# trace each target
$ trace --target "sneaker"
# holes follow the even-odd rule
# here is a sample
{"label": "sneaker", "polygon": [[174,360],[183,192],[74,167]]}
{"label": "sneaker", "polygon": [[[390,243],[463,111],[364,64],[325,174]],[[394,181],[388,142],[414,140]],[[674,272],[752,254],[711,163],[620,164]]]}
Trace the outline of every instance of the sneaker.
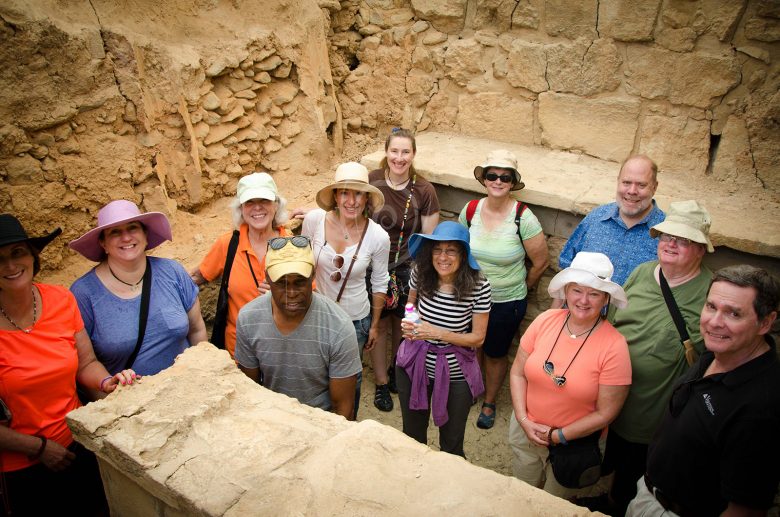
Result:
{"label": "sneaker", "polygon": [[375,407],[381,411],[386,412],[391,412],[394,406],[390,391],[387,384],[383,385],[378,385],[376,386],[374,402]]}
{"label": "sneaker", "polygon": [[387,385],[390,392],[394,394],[398,394],[398,391],[396,383],[395,370],[395,366],[390,366],[388,369],[388,383]]}

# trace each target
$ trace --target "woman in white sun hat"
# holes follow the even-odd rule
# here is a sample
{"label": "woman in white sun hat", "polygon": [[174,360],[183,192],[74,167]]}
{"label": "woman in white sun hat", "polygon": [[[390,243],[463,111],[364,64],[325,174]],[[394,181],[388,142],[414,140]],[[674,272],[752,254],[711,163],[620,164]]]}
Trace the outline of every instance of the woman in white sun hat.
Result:
{"label": "woman in white sun hat", "polygon": [[[513,474],[521,480],[563,498],[571,498],[581,494],[578,489],[598,481],[601,458],[599,440],[603,431],[617,415],[627,395],[631,381],[631,368],[626,340],[605,318],[610,303],[620,308],[628,306],[626,296],[621,286],[611,281],[613,267],[607,256],[601,253],[579,252],[571,265],[557,274],[548,285],[549,296],[565,301],[565,308],[548,310],[534,320],[523,335],[510,375],[510,385],[514,414],[510,421],[509,441],[513,452]],[[554,448],[569,448],[571,443],[588,445],[595,454],[595,461],[586,472],[554,471],[550,459],[555,453],[574,451]],[[579,482],[572,484],[568,476],[574,476]]]}
{"label": "woman in white sun hat", "polygon": [[[304,219],[301,234],[310,238],[316,261],[316,288],[318,292],[337,302],[353,321],[361,354],[364,348],[371,351],[378,338],[379,321],[385,303],[386,289],[389,277],[387,266],[390,246],[389,234],[378,224],[371,219],[372,214],[384,205],[384,196],[377,188],[368,183],[368,170],[360,163],[348,162],[338,166],[333,182],[320,190],[315,198],[320,208],[308,212]],[[362,375],[358,375],[354,417],[357,415]],[[367,291],[366,276],[370,268],[372,295]]]}

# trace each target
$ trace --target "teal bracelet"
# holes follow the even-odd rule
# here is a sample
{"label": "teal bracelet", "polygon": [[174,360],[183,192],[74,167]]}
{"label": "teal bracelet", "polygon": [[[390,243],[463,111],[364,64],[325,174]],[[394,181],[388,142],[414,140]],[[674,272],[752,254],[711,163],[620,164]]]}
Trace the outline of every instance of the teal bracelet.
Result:
{"label": "teal bracelet", "polygon": [[564,436],[562,429],[563,428],[558,428],[557,431],[558,436],[559,440],[559,443],[563,445],[567,445],[569,443],[568,442]]}

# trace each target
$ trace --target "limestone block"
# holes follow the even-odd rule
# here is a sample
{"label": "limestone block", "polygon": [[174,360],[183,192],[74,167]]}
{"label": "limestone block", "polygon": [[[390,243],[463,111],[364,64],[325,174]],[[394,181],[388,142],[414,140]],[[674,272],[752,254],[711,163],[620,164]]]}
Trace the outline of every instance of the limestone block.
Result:
{"label": "limestone block", "polygon": [[272,80],[271,75],[266,72],[261,72],[257,74],[256,74],[253,79],[254,81],[260,84],[267,84],[271,82]]}
{"label": "limestone block", "polygon": [[669,28],[664,28],[656,35],[655,40],[660,46],[676,52],[689,52],[694,49],[697,35],[695,31],[689,27],[684,27],[679,29]]}
{"label": "limestone block", "polygon": [[282,64],[282,60],[280,56],[276,55],[272,55],[261,61],[254,64],[254,69],[258,71],[270,71],[275,69]]}
{"label": "limestone block", "polygon": [[360,128],[362,123],[362,121],[360,117],[352,117],[348,119],[347,118],[346,123],[348,128],[351,129],[355,130]]}
{"label": "limestone block", "polygon": [[482,46],[473,39],[465,39],[453,42],[447,49],[445,55],[445,68],[446,74],[454,80],[459,85],[464,86],[474,77],[484,72],[481,61]]}
{"label": "limestone block", "polygon": [[394,9],[371,9],[369,18],[370,24],[374,24],[383,28],[390,28],[405,24],[413,20],[415,12],[408,8],[396,8]]}
{"label": "limestone block", "polygon": [[250,54],[250,58],[255,62],[260,62],[277,52],[274,48],[262,48],[253,50]]}
{"label": "limestone block", "polygon": [[619,74],[622,58],[613,40],[607,38],[603,38],[590,42],[584,39],[579,39],[572,43],[564,43],[554,44],[546,46],[547,60],[547,67],[546,78],[549,85],[549,89],[560,92],[568,92],[586,96],[601,92],[615,90],[622,83]]}
{"label": "limestone block", "polygon": [[63,141],[70,137],[72,133],[72,129],[69,124],[64,124],[57,127],[54,132],[54,139],[58,142]]}
{"label": "limestone block", "polygon": [[492,31],[482,30],[477,32],[473,35],[477,41],[484,46],[491,47],[495,47],[498,43],[498,36]]}
{"label": "limestone block", "polygon": [[210,126],[206,123],[201,121],[196,124],[194,124],[193,129],[194,134],[197,139],[202,140],[208,134],[210,130]]}
{"label": "limestone block", "polygon": [[505,78],[508,73],[508,58],[503,55],[497,55],[493,62],[493,76],[498,79]]}
{"label": "limestone block", "polygon": [[508,83],[515,87],[522,87],[537,93],[548,90],[549,86],[545,77],[547,66],[545,50],[543,45],[526,42],[517,38],[512,44],[506,63],[506,78]]}
{"label": "limestone block", "polygon": [[[371,420],[353,423],[333,414],[299,404],[296,400],[258,386],[241,373],[226,353],[205,342],[185,350],[173,366],[131,388],[121,388],[107,398],[70,412],[67,419],[75,438],[97,454],[104,478],[109,477],[108,497],[113,515],[219,516],[234,517],[246,515],[371,515],[377,517],[418,514],[421,500],[428,507],[456,515],[499,515],[514,507],[529,516],[585,516],[591,513],[513,478],[471,465],[461,458],[432,450],[395,430]],[[286,168],[286,164],[263,160],[270,170]]]}
{"label": "limestone block", "polygon": [[44,180],[43,173],[40,162],[31,156],[25,156],[9,159],[5,166],[6,179],[10,185],[23,185],[40,183]]}
{"label": "limestone block", "polygon": [[548,92],[539,95],[538,117],[542,132],[542,143],[553,148],[579,150],[596,157],[618,162],[623,160],[632,150],[635,135],[637,131],[640,102],[636,100],[610,99],[584,99],[577,96]]}
{"label": "limestone block", "polygon": [[212,111],[216,110],[220,106],[221,102],[220,98],[212,91],[211,91],[204,96],[203,100],[202,98],[201,104],[204,109]]}
{"label": "limestone block", "polygon": [[237,104],[229,113],[223,116],[221,122],[233,122],[238,118],[244,115],[245,113],[243,106]]}
{"label": "limestone block", "polygon": [[235,120],[236,125],[240,126],[239,127],[239,128],[243,128],[247,127],[252,124],[252,120],[247,116],[242,116]]}
{"label": "limestone block", "polygon": [[231,175],[239,175],[243,173],[242,167],[238,164],[230,164],[225,168],[225,172]]}
{"label": "limestone block", "polygon": [[412,57],[411,61],[412,67],[423,71],[427,73],[432,73],[434,70],[433,62],[431,57],[431,53],[423,46],[417,46],[412,53]]}
{"label": "limestone block", "polygon": [[206,111],[203,117],[203,121],[207,124],[211,126],[218,125],[221,121],[221,117],[219,114],[212,111]]}
{"label": "limestone block", "polygon": [[77,154],[81,152],[80,146],[78,142],[74,140],[70,140],[63,143],[58,147],[58,151],[62,154],[68,155],[71,154]]}
{"label": "limestone block", "polygon": [[246,153],[240,153],[238,157],[238,161],[239,165],[246,165],[252,162],[252,158],[250,154]]}
{"label": "limestone block", "polygon": [[279,106],[274,105],[273,107],[272,105],[270,112],[270,116],[273,118],[282,118],[284,114],[283,113],[283,112]]}
{"label": "limestone block", "polygon": [[262,114],[266,113],[271,107],[273,103],[271,99],[267,97],[262,97],[257,103],[255,107],[257,113]]}
{"label": "limestone block", "polygon": [[298,107],[297,103],[292,102],[286,104],[282,106],[282,110],[284,117],[288,117],[297,112]]}
{"label": "limestone block", "polygon": [[292,63],[288,61],[284,62],[272,72],[273,77],[281,79],[288,78],[292,69]]}
{"label": "limestone block", "polygon": [[545,0],[545,31],[552,36],[563,36],[570,39],[584,37],[594,39],[597,35],[595,30],[598,11],[597,6],[599,0],[581,0],[574,2],[567,0]]}
{"label": "limestone block", "polygon": [[689,176],[694,175],[704,175],[707,166],[709,147],[709,121],[703,120],[696,120],[684,116],[672,117],[657,115],[651,115],[644,118],[640,132],[639,151],[652,157],[661,170],[676,172]]}
{"label": "limestone block", "polygon": [[192,124],[196,124],[202,121],[203,119],[204,114],[204,110],[202,109],[197,109],[197,110],[190,113],[190,121]]}
{"label": "limestone block", "polygon": [[231,112],[236,106],[238,104],[237,99],[231,97],[223,100],[220,105],[216,112],[223,116]]}
{"label": "limestone block", "polygon": [[237,92],[236,91],[235,97],[241,99],[252,99],[256,98],[257,94],[252,90],[250,89],[246,89],[248,90],[244,90]]}
{"label": "limestone block", "polygon": [[25,153],[32,149],[33,145],[28,142],[20,142],[22,143],[18,143],[13,147],[12,152],[12,154],[18,155],[19,154]]}
{"label": "limestone block", "polygon": [[770,64],[771,59],[768,51],[762,48],[754,46],[742,46],[736,48],[737,51],[759,60],[766,64]]}
{"label": "limestone block", "polygon": [[726,2],[719,0],[702,0],[700,10],[705,14],[707,21],[707,31],[717,36],[720,41],[725,42],[731,40],[747,6],[748,2],[737,1],[731,2]]}
{"label": "limestone block", "polygon": [[433,29],[426,33],[423,39],[423,44],[431,46],[433,45],[437,45],[446,41],[447,41],[448,37],[446,33],[440,32]]}
{"label": "limestone block", "polygon": [[359,29],[359,33],[363,36],[372,36],[383,31],[382,27],[374,24],[369,24],[364,26]]}
{"label": "limestone block", "polygon": [[33,157],[40,160],[44,158],[48,155],[49,151],[49,147],[42,145],[35,145],[30,148],[29,154]]}
{"label": "limestone block", "polygon": [[452,34],[459,32],[463,28],[465,17],[467,0],[411,0],[411,5],[415,15],[420,19],[427,20],[433,27],[439,31]]}
{"label": "limestone block", "polygon": [[622,41],[652,41],[654,25],[662,0],[600,0],[598,4],[598,32],[601,37],[608,37]]}
{"label": "limestone block", "polygon": [[260,140],[260,136],[255,129],[256,128],[249,127],[238,130],[234,135],[236,142],[243,142],[249,140],[256,141]]}
{"label": "limestone block", "polygon": [[204,138],[203,143],[207,146],[214,143],[219,142],[236,132],[239,128],[236,124],[230,123],[212,126],[208,135]]}
{"label": "limestone block", "polygon": [[459,98],[456,123],[460,132],[474,136],[523,144],[533,144],[533,101],[510,97],[502,93],[494,92],[487,92],[473,95],[462,94]]}
{"label": "limestone block", "polygon": [[297,94],[299,90],[295,84],[289,81],[279,82],[274,84],[268,88],[268,94],[274,105],[279,106],[291,102]]}
{"label": "limestone block", "polygon": [[418,69],[411,69],[405,80],[406,92],[413,96],[420,96],[421,105],[425,103],[429,98],[436,83],[434,77]]}
{"label": "limestone block", "polygon": [[728,185],[734,191],[743,186],[757,187],[761,185],[754,166],[748,130],[744,119],[731,115],[727,120],[722,132],[712,169],[712,177],[722,181],[724,186]]}
{"label": "limestone block", "polygon": [[55,137],[51,133],[45,132],[35,134],[31,140],[37,144],[45,146],[50,148],[54,146],[56,141]]}
{"label": "limestone block", "polygon": [[734,58],[697,52],[683,54],[650,47],[630,46],[627,49],[627,77],[625,83],[626,91],[631,94],[636,94],[648,99],[665,98],[676,104],[684,104],[702,108],[709,108],[717,98],[723,95],[739,82],[740,76],[739,68]]}
{"label": "limestone block", "polygon": [[424,31],[428,29],[430,25],[429,23],[423,20],[418,20],[420,21],[415,22],[413,26],[412,27],[412,31],[416,33],[419,33]]}
{"label": "limestone block", "polygon": [[745,37],[749,39],[767,42],[773,42],[780,41],[780,20],[765,18],[750,18],[745,24]]}
{"label": "limestone block", "polygon": [[274,138],[270,138],[264,142],[263,146],[263,150],[264,154],[269,154],[277,151],[282,148],[282,144]]}

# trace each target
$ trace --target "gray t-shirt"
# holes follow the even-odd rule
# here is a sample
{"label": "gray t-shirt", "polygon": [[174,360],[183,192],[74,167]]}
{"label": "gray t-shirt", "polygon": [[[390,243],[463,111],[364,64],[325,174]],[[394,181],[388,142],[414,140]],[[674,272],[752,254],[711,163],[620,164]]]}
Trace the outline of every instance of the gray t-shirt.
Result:
{"label": "gray t-shirt", "polygon": [[288,335],[281,335],[273,320],[271,294],[269,293],[250,301],[240,310],[237,321],[237,334],[235,358],[243,368],[260,368],[263,374],[263,385],[273,391],[293,397],[305,404],[327,410],[332,408],[329,391],[329,380],[349,377],[362,371],[354,325],[345,312],[332,301],[317,293],[313,293],[312,303],[305,317],[296,329]]}

